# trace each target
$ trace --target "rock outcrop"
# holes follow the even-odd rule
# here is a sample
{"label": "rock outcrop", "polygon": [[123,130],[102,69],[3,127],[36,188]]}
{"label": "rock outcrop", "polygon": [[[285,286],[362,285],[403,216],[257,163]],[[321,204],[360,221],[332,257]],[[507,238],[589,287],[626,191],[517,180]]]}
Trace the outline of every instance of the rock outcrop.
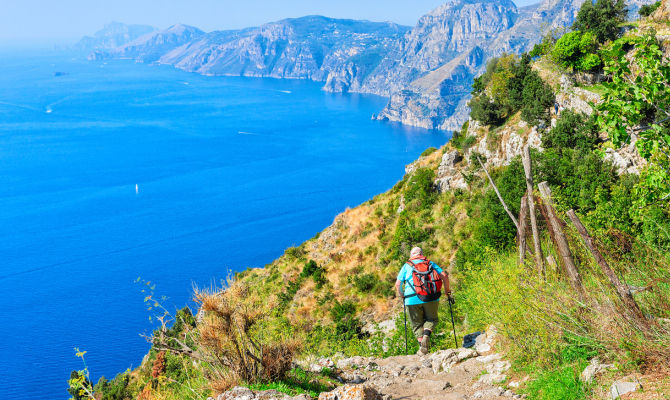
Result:
{"label": "rock outcrop", "polygon": [[586,383],[592,383],[594,379],[598,374],[607,370],[614,369],[614,364],[602,364],[598,358],[593,358],[590,362],[589,366],[586,367],[582,372],[580,376],[580,380]]}
{"label": "rock outcrop", "polygon": [[670,20],[670,1],[668,0],[662,0],[661,4],[657,10],[652,14],[652,18],[655,20],[660,21],[666,21]]}

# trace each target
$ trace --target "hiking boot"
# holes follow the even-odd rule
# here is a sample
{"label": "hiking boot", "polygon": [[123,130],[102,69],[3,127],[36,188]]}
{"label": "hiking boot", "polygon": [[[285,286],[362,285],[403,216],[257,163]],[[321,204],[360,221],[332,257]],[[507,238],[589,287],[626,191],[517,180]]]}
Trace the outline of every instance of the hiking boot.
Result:
{"label": "hiking boot", "polygon": [[424,335],[421,341],[419,352],[424,355],[428,353],[430,348],[430,338],[428,335]]}

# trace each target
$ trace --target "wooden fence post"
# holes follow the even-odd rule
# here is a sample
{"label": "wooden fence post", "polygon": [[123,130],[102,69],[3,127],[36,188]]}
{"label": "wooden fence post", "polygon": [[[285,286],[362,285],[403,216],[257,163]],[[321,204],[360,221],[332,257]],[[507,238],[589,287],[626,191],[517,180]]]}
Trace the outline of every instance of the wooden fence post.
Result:
{"label": "wooden fence post", "polygon": [[519,256],[519,263],[520,265],[524,264],[525,255],[527,246],[526,244],[527,220],[528,206],[527,197],[523,196],[521,200],[520,208],[519,221],[519,227],[517,233],[518,246]]}
{"label": "wooden fence post", "polygon": [[527,189],[527,195],[531,224],[531,229],[533,238],[535,258],[535,262],[540,271],[542,277],[546,279],[546,268],[539,235],[535,210],[535,205],[533,193],[533,186],[532,167],[530,153],[530,147],[525,145],[522,155],[522,162],[524,167]]}
{"label": "wooden fence post", "polygon": [[619,297],[640,322],[641,321],[646,325],[646,319],[633,297],[628,286],[619,279],[600,252],[597,247],[594,240],[590,235],[585,227],[572,208],[567,213],[571,221],[581,236],[584,243],[589,250],[596,261],[615,289]]}
{"label": "wooden fence post", "polygon": [[569,248],[568,242],[558,218],[555,213],[552,198],[552,194],[547,182],[540,182],[538,186],[542,199],[546,206],[549,221],[555,233],[556,244],[564,266],[571,284],[580,297],[583,298],[584,293],[578,269],[575,263]]}
{"label": "wooden fence post", "polygon": [[516,219],[513,214],[509,209],[502,197],[497,187],[489,174],[489,173],[479,157],[477,157],[478,162],[484,171],[487,177],[499,199],[503,207],[514,224],[517,229],[519,229],[519,225]]}

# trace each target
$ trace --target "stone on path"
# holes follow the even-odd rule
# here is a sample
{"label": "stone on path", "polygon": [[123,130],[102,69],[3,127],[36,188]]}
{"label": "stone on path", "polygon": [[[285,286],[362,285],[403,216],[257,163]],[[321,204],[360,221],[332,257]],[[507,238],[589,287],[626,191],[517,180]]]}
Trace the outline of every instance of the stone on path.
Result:
{"label": "stone on path", "polygon": [[263,391],[255,392],[245,387],[234,387],[234,388],[219,395],[215,400],[312,400],[309,395],[304,394],[293,397],[275,390]]}
{"label": "stone on path", "polygon": [[621,380],[613,383],[610,390],[610,394],[612,399],[618,399],[622,395],[636,391],[641,388],[641,384],[638,382],[633,382]]}
{"label": "stone on path", "polygon": [[581,374],[580,379],[584,382],[588,383],[592,382],[596,375],[601,372],[605,370],[614,368],[614,365],[610,364],[601,364],[598,358],[593,358],[590,363],[590,365],[585,368]]}
{"label": "stone on path", "polygon": [[345,385],[337,388],[330,392],[321,393],[318,400],[384,400],[384,396],[380,394],[372,387],[361,385]]}

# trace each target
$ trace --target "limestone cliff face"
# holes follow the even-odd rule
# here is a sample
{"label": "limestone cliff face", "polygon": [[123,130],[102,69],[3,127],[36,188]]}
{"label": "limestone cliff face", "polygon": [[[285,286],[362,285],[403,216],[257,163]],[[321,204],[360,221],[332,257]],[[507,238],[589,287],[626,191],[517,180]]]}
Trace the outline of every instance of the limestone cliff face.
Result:
{"label": "limestone cliff face", "polygon": [[408,84],[430,72],[436,70],[460,55],[470,52],[473,48],[486,43],[498,34],[510,28],[518,18],[518,11],[513,2],[506,0],[487,1],[479,0],[455,0],[437,8],[420,19],[415,28],[411,30],[397,46],[397,51],[388,55],[373,72],[363,87],[363,90],[380,94],[388,94],[405,89]]}
{"label": "limestone cliff face", "polygon": [[284,78],[307,79],[326,82],[329,72],[338,70],[350,75],[337,84],[333,81],[334,91],[346,91],[354,79],[366,70],[366,64],[375,65],[389,47],[394,45],[409,28],[391,23],[381,23],[327,18],[319,16],[309,16],[266,24],[261,27],[230,31],[217,31],[206,34],[200,31],[193,31],[161,44],[160,36],[170,36],[168,32],[158,34],[117,50],[112,56],[126,57],[172,65],[184,70],[209,75],[233,75]]}
{"label": "limestone cliff face", "polygon": [[[206,33],[192,27],[177,25],[163,31],[150,33],[112,50],[99,50],[91,53],[91,59],[125,58],[173,65],[180,69],[207,75],[229,75],[305,79],[323,82],[325,91],[371,93],[389,97],[389,103],[375,118],[432,129],[456,130],[467,118],[470,87],[474,77],[483,71],[487,60],[505,53],[521,53],[531,49],[548,29],[570,26],[584,0],[544,0],[541,4],[518,9],[511,0],[452,0],[421,17],[414,29],[387,22],[380,23],[310,16],[273,22],[257,28]],[[653,0],[628,0],[632,4]]]}
{"label": "limestone cliff face", "polygon": [[505,53],[521,53],[529,50],[540,41],[546,29],[568,25],[572,23],[583,0],[546,0],[538,5],[519,9],[509,1],[492,2],[473,0],[461,1],[457,0],[443,5],[422,18],[417,26],[407,37],[397,64],[387,75],[396,85],[386,82],[379,85],[374,75],[362,89],[379,93],[378,86],[385,86],[398,91],[392,93],[390,102],[377,118],[433,129],[456,130],[466,121],[469,113],[467,105],[470,95],[470,86],[474,78],[484,70],[487,60]]}
{"label": "limestone cliff face", "polygon": [[436,70],[431,72],[412,82],[404,89],[392,94],[389,103],[376,119],[397,121],[410,125],[433,129],[456,130],[461,124],[463,119],[467,119],[468,110],[466,105],[469,94],[473,76],[477,74],[485,58],[485,54],[481,48],[475,47],[468,52],[462,54]]}

